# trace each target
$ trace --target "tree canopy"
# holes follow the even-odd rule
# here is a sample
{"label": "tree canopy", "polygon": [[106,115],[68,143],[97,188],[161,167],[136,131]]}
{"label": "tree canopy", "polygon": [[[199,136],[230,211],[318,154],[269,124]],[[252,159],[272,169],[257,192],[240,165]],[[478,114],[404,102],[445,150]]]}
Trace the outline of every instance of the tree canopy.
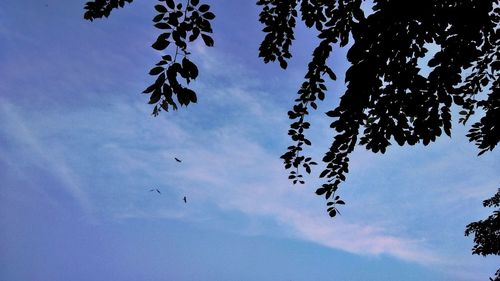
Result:
{"label": "tree canopy", "polygon": [[[452,122],[452,106],[458,107],[460,123],[465,124],[474,115],[474,120],[467,136],[479,149],[479,155],[494,149],[500,140],[500,48],[500,8],[497,1],[451,0],[375,0],[371,1],[353,0],[256,0],[261,9],[259,20],[263,25],[264,38],[257,53],[265,63],[277,61],[284,70],[292,56],[290,49],[294,39],[294,30],[299,20],[316,33],[319,39],[293,107],[288,113],[291,122],[289,134],[293,142],[281,157],[293,183],[304,184],[302,170],[309,174],[316,162],[304,153],[305,147],[312,145],[305,132],[311,126],[306,117],[328,93],[327,80],[336,80],[336,70],[327,64],[327,59],[334,55],[335,48],[348,48],[347,59],[350,65],[345,74],[346,91],[340,95],[340,104],[325,113],[332,120],[330,126],[335,134],[330,147],[322,159],[324,167],[320,175],[325,181],[315,192],[327,199],[327,211],[333,218],[338,212],[338,205],[346,204],[337,193],[349,170],[349,156],[358,144],[375,153],[385,153],[391,144],[405,145],[430,144],[443,134],[451,136]],[[153,18],[154,26],[160,30],[159,38],[151,45],[154,49],[166,52],[148,73],[156,78],[143,92],[150,95],[149,103],[153,105],[153,115],[197,102],[197,94],[188,86],[198,75],[198,67],[189,59],[191,42],[201,39],[206,46],[213,47],[211,22],[215,17],[209,5],[196,0],[161,0],[154,7],[158,14]],[[90,20],[109,16],[114,9],[123,7],[134,0],[94,0],[86,3],[84,18]],[[426,56],[432,56],[428,61],[425,72],[421,68]],[[470,224],[466,233],[477,232]],[[363,2],[369,2],[372,8],[364,8]],[[429,46],[437,49],[436,53],[429,51]]]}

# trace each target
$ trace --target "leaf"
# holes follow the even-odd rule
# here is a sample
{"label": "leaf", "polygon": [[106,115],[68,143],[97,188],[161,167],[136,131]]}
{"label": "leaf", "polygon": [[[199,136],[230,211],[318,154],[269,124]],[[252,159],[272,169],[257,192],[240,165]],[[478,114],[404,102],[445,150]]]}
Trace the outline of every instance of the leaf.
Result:
{"label": "leaf", "polygon": [[172,95],[172,87],[171,89],[170,85],[164,84],[162,88],[163,92],[162,93],[164,97],[168,100],[171,99]]}
{"label": "leaf", "polygon": [[165,14],[160,14],[156,15],[153,19],[153,22],[157,23],[158,22],[159,22],[163,19],[164,15]]}
{"label": "leaf", "polygon": [[163,72],[164,70],[164,68],[160,66],[156,67],[155,67],[150,70],[149,74],[152,75],[157,75]]}
{"label": "leaf", "polygon": [[165,49],[166,48],[167,48],[170,43],[170,42],[160,37],[158,37],[156,42],[152,45],[153,48],[160,51]]}
{"label": "leaf", "polygon": [[165,6],[161,5],[155,5],[155,7],[154,7],[159,13],[163,13],[163,14],[168,12],[167,8]]}
{"label": "leaf", "polygon": [[320,178],[322,178],[326,176],[329,172],[329,170],[323,170],[320,175]]}
{"label": "leaf", "polygon": [[170,9],[174,9],[175,8],[175,4],[173,0],[165,0],[165,1],[167,5]]}
{"label": "leaf", "polygon": [[332,217],[332,218],[336,216],[337,212],[336,209],[332,209],[329,213],[330,217]]}
{"label": "leaf", "polygon": [[197,6],[199,4],[199,0],[191,0],[190,3],[192,6]]}
{"label": "leaf", "polygon": [[[323,100],[324,100],[325,96],[325,93],[321,91],[321,92],[318,93],[318,99]],[[323,86],[325,85],[321,84],[319,84]]]}
{"label": "leaf", "polygon": [[[165,101],[163,101],[160,105],[162,109],[163,109],[168,112],[169,111],[168,107],[168,103]],[[157,106],[154,107],[157,108]]]}
{"label": "leaf", "polygon": [[478,154],[478,156],[480,156],[486,152],[488,151],[488,149],[485,149],[481,150]]}
{"label": "leaf", "polygon": [[318,195],[321,195],[325,193],[326,191],[326,189],[324,188],[319,188],[314,192]]}
{"label": "leaf", "polygon": [[171,29],[171,26],[169,24],[162,22],[158,22],[160,23],[156,23],[154,26],[159,29]]}
{"label": "leaf", "polygon": [[337,78],[335,73],[328,67],[325,70],[326,72],[329,76],[331,80],[336,80]]}
{"label": "leaf", "polygon": [[197,39],[200,34],[200,29],[198,28],[193,28],[192,33],[189,37],[189,41],[191,42]]}
{"label": "leaf", "polygon": [[209,36],[205,34],[201,34],[203,40],[206,46],[210,47],[214,46],[214,42],[212,38]]}
{"label": "leaf", "polygon": [[198,9],[199,12],[204,13],[208,11],[210,7],[210,6],[206,4],[203,4],[199,6]]}
{"label": "leaf", "polygon": [[278,58],[278,59],[280,66],[282,69],[286,69],[288,64],[287,63],[283,58],[279,57]]}
{"label": "leaf", "polygon": [[186,88],[185,91],[189,99],[192,103],[196,103],[197,101],[197,96],[195,92],[193,90],[189,89]]}
{"label": "leaf", "polygon": [[325,113],[325,114],[330,117],[337,117],[339,116],[335,113],[336,112],[332,110]]}
{"label": "leaf", "polygon": [[150,93],[156,88],[156,84],[153,84],[151,85],[142,92],[144,93]]}
{"label": "leaf", "polygon": [[169,66],[168,70],[167,71],[167,78],[169,82],[171,85],[178,84],[176,77],[177,77],[177,73],[180,71],[181,67],[181,65],[180,64],[176,62]]}
{"label": "leaf", "polygon": [[154,84],[158,87],[163,85],[165,81],[166,77],[165,78],[165,73],[161,73],[157,78]]}
{"label": "leaf", "polygon": [[205,19],[211,20],[215,18],[215,14],[214,14],[211,12],[207,12],[202,15]]}
{"label": "leaf", "polygon": [[198,75],[198,70],[197,66],[185,57],[184,57],[182,61],[182,68],[186,70],[188,74],[189,77],[193,79],[196,79]]}
{"label": "leaf", "polygon": [[150,104],[154,104],[158,102],[160,100],[161,96],[161,92],[159,90],[155,90],[150,97],[149,105]]}
{"label": "leaf", "polygon": [[176,91],[177,95],[177,98],[181,106],[184,105],[188,105],[189,103],[189,98],[186,91],[185,92],[185,88],[181,87],[178,87]]}

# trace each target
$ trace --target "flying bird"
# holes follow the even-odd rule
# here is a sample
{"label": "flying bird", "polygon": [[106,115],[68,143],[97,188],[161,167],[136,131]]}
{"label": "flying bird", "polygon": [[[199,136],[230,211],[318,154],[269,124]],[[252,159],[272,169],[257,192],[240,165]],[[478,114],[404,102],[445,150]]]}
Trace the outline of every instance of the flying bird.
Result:
{"label": "flying bird", "polygon": [[156,191],[159,195],[160,194],[162,193],[158,190],[160,189],[154,188],[156,189],[151,189],[150,192]]}
{"label": "flying bird", "polygon": [[183,198],[183,200],[186,204],[187,203],[187,199],[185,195]]}
{"label": "flying bird", "polygon": [[174,157],[175,160],[180,163],[181,162],[183,162],[179,159]]}

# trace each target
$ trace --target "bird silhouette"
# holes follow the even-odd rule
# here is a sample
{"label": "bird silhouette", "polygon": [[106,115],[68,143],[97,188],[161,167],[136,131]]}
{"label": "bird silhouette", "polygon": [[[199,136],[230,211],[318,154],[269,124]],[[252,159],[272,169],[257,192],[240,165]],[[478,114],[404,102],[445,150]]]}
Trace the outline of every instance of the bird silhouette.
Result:
{"label": "bird silhouette", "polygon": [[174,157],[175,160],[180,163],[181,162],[183,162],[179,159]]}
{"label": "bird silhouette", "polygon": [[187,203],[187,199],[185,195],[183,198],[183,200],[186,204]]}
{"label": "bird silhouette", "polygon": [[150,192],[154,192],[155,191],[159,194],[160,194],[162,193],[158,190],[160,189],[155,188],[153,189],[151,189]]}

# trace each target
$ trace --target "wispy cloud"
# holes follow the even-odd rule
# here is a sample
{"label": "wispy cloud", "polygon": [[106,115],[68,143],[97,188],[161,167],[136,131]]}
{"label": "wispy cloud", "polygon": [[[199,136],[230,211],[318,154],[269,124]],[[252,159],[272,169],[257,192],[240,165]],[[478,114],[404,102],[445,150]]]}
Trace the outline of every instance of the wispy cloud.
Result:
{"label": "wispy cloud", "polygon": [[387,255],[404,260],[424,264],[434,264],[440,261],[439,255],[420,239],[410,238],[404,234],[399,235],[389,234],[382,226],[378,226],[377,222],[371,223],[353,221],[348,223],[344,219],[331,220],[321,208],[317,208],[318,203],[311,189],[292,188],[286,179],[277,155],[252,142],[246,141],[243,137],[228,132],[212,140],[219,145],[215,150],[206,150],[198,148],[191,148],[197,158],[191,157],[187,163],[188,167],[179,175],[191,182],[186,190],[195,193],[197,198],[214,201],[222,210],[242,212],[249,216],[270,217],[286,229],[285,233],[293,237],[337,249],[361,255]]}
{"label": "wispy cloud", "polygon": [[53,143],[49,144],[42,141],[35,135],[30,127],[22,117],[17,108],[7,100],[0,99],[0,117],[2,121],[4,134],[14,139],[19,146],[18,150],[10,152],[10,156],[17,160],[11,159],[10,164],[14,165],[24,158],[19,159],[20,155],[15,153],[22,153],[29,156],[34,163],[51,171],[53,175],[60,180],[66,192],[68,192],[90,218],[92,211],[92,205],[88,198],[87,194],[83,191],[79,177],[66,163],[64,156],[54,149],[58,145]]}
{"label": "wispy cloud", "polygon": [[[225,60],[223,54],[209,50],[201,52],[201,62],[206,78],[196,82],[201,103],[174,113],[163,113],[159,118],[151,118],[148,106],[139,101],[125,100],[109,86],[101,91],[109,93],[103,100],[108,106],[98,106],[92,102],[69,109],[55,102],[43,112],[30,112],[28,121],[21,113],[26,107],[18,107],[8,100],[2,100],[0,110],[4,130],[30,153],[38,164],[48,167],[86,212],[98,212],[101,216],[117,219],[168,219],[201,220],[208,218],[226,224],[219,212],[236,213],[250,218],[252,233],[266,234],[267,229],[259,226],[261,219],[270,220],[279,225],[281,235],[364,256],[388,256],[425,265],[438,266],[445,264],[443,250],[434,241],[430,242],[418,232],[413,232],[404,224],[406,212],[397,213],[394,209],[413,209],[427,199],[417,196],[414,201],[393,202],[389,207],[384,206],[384,199],[394,197],[394,185],[378,191],[356,189],[362,193],[340,218],[332,221],[325,213],[323,199],[314,195],[313,188],[291,187],[279,157],[288,143],[286,109],[276,98],[285,92],[270,93],[255,79],[250,79],[244,67]],[[378,158],[358,153],[352,159],[353,170],[350,175],[382,181],[388,177],[379,170],[373,172],[372,168],[384,164]],[[76,81],[76,75],[63,87],[83,95],[94,89]],[[328,143],[331,135],[321,113],[319,117],[327,129],[318,129],[320,146]],[[148,190],[152,185],[161,186],[165,194],[151,198]],[[51,141],[41,138],[35,129],[45,124],[52,124],[43,128]],[[410,167],[412,172],[425,174],[428,167]],[[404,159],[393,153],[388,156],[398,164],[404,163]],[[431,170],[446,172],[448,166],[436,164]],[[431,231],[440,225],[433,220],[425,230]],[[355,209],[376,214],[367,218]],[[312,151],[321,157],[320,151],[327,147],[315,147]],[[189,199],[186,207],[180,200],[186,193]],[[471,194],[467,192],[453,201],[462,200]],[[66,155],[62,152],[76,150],[77,155]],[[173,162],[173,157],[182,158],[182,163]],[[413,192],[431,192],[430,188]],[[429,214],[436,210],[430,206]],[[292,99],[293,93],[285,93]]]}

